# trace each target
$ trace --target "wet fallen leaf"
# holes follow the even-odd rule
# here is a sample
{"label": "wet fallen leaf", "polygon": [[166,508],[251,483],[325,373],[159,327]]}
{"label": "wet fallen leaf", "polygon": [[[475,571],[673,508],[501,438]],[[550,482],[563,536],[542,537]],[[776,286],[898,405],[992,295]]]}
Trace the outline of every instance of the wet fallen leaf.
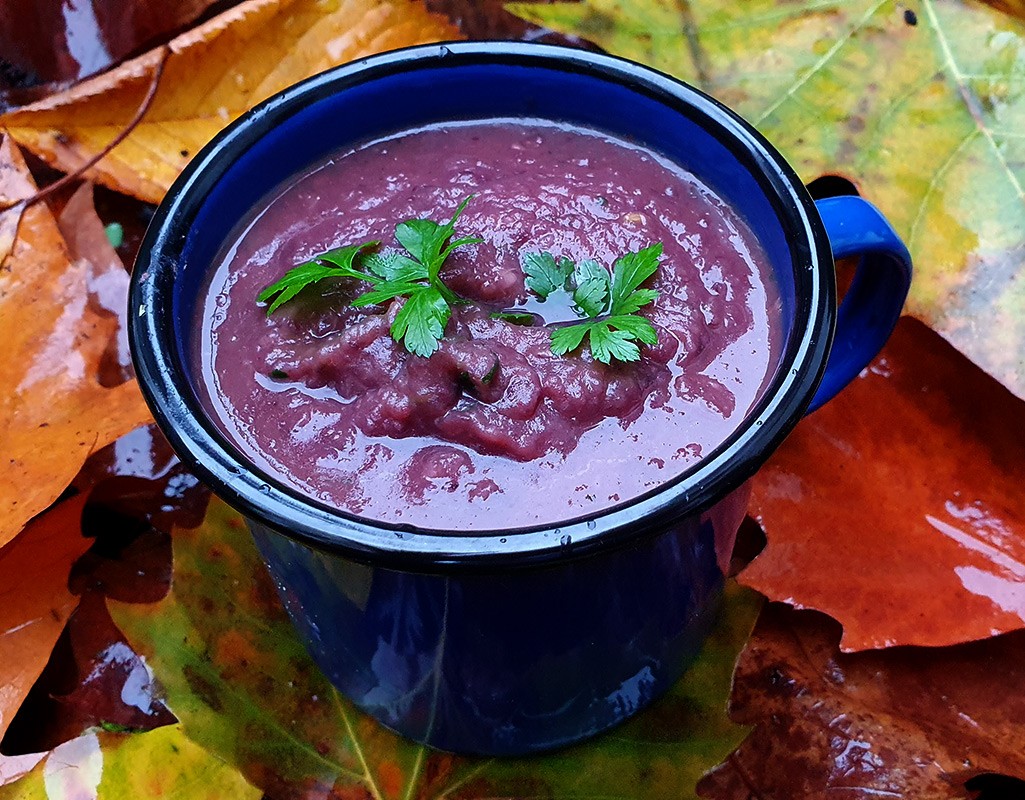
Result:
{"label": "wet fallen leaf", "polygon": [[144,662],[131,648],[110,618],[103,595],[88,591],[79,601],[39,678],[21,704],[8,729],[0,748],[6,756],[48,751],[95,728],[124,732],[140,732],[176,723],[176,719],[157,697],[157,689]]}
{"label": "wet fallen leaf", "polygon": [[233,769],[189,740],[178,726],[167,726],[145,733],[128,735],[102,732],[90,733],[61,745],[48,754],[33,770],[15,782],[0,788],[0,800],[135,800],[139,798],[187,798],[191,800],[259,800],[262,794]]}
{"label": "wet fallen leaf", "polygon": [[1025,405],[922,324],[905,318],[878,360],[838,398],[805,420],[756,476],[752,506],[769,539],[764,551],[738,578],[773,599],[826,612],[843,623],[845,651],[902,644],[939,645],[963,642],[1025,627],[1025,497],[1020,488],[1025,468]]}
{"label": "wet fallen leaf", "polygon": [[112,615],[131,643],[144,657],[167,692],[167,703],[189,737],[237,768],[254,784],[278,800],[328,795],[387,798],[438,797],[459,798],[543,796],[555,799],[603,794],[635,798],[688,797],[699,777],[741,741],[747,731],[725,720],[725,702],[736,657],[749,633],[761,599],[747,590],[731,589],[719,627],[688,674],[663,701],[606,737],[538,759],[478,761],[432,751],[395,736],[361,713],[335,691],[310,660],[287,619],[240,516],[215,500],[202,527],[174,532],[175,563],[171,594],[164,601],[150,606],[111,604]]}
{"label": "wet fallen leaf", "polygon": [[[339,0],[330,4],[313,0],[249,0],[171,41],[159,88],[143,120],[119,146],[86,174],[109,187],[157,203],[190,157],[235,117],[280,89],[327,68],[380,51],[420,43],[457,38],[459,33],[441,16],[428,14],[418,0]],[[63,171],[72,171],[100,152],[125,128],[141,105],[166,51],[158,49],[37,103],[1,117],[0,121],[20,143]]]}
{"label": "wet fallen leaf", "polygon": [[90,542],[82,536],[80,519],[86,496],[79,495],[58,505],[34,520],[14,543],[0,551],[0,739],[4,735],[17,710],[47,663],[54,645],[78,601],[68,590],[68,577],[73,563],[87,548]]}
{"label": "wet fallen leaf", "polygon": [[198,17],[214,0],[179,0],[169,3],[158,0],[93,0],[88,4],[69,4],[61,0],[5,0],[0,5],[0,50],[8,64],[20,70],[31,83],[75,80],[97,72],[144,46],[148,46],[163,33],[175,31]]}
{"label": "wet fallen leaf", "polygon": [[93,200],[93,186],[85,182],[69,199],[58,216],[58,226],[72,259],[85,261],[88,270],[87,287],[94,310],[117,321],[116,330],[100,360],[97,379],[105,386],[117,385],[135,376],[128,348],[127,327],[127,303],[129,275],[105,233],[104,226],[96,212]]}
{"label": "wet fallen leaf", "polygon": [[1017,632],[980,642],[939,649],[907,647],[848,655],[837,653],[838,625],[819,613],[795,611],[779,604],[767,605],[737,668],[730,710],[735,721],[758,726],[748,740],[699,786],[700,795],[718,800],[893,797],[932,800],[969,797],[962,785],[967,778],[989,772],[1025,777],[1025,632]]}
{"label": "wet fallen leaf", "polygon": [[36,187],[27,171],[22,167],[20,153],[15,153],[16,145],[7,137],[3,135],[0,139],[0,268],[12,251],[25,205],[25,200],[35,195]]}
{"label": "wet fallen leaf", "polygon": [[[6,345],[3,372],[5,391],[0,399],[0,547],[7,543],[32,517],[50,505],[69,484],[89,454],[151,418],[134,381],[107,389],[98,382],[98,362],[117,330],[117,320],[90,303],[89,281],[94,269],[84,260],[73,260],[46,204],[38,203],[25,209],[11,253],[0,265],[0,332]],[[21,175],[25,186],[34,186],[19,152],[5,136],[0,151],[0,176]]]}
{"label": "wet fallen leaf", "polygon": [[586,0],[549,6],[517,3],[507,7],[534,23],[582,35],[614,53],[635,59],[689,80],[738,110],[765,133],[806,179],[837,172],[851,178],[888,215],[911,249],[917,272],[907,307],[1019,396],[1025,395],[1025,135],[1025,23],[984,6],[958,0],[917,0],[903,4],[878,0],[763,0],[725,4],[711,0]]}

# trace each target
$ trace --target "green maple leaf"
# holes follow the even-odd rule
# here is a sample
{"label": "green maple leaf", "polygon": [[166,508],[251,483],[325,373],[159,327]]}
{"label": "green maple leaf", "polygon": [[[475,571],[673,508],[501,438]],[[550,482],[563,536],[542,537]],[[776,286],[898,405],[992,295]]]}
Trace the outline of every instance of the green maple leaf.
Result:
{"label": "green maple leaf", "polygon": [[[331,795],[382,798],[442,797],[459,800],[482,797],[522,797],[525,785],[531,795],[561,800],[585,797],[627,797],[637,800],[693,799],[696,781],[744,740],[747,729],[730,722],[725,709],[735,662],[752,629],[762,601],[758,594],[730,584],[717,625],[690,669],[662,702],[606,735],[555,753],[521,759],[455,758],[396,736],[360,712],[332,686],[310,659],[288,620],[241,516],[215,498],[200,528],[175,530],[172,589],[166,598],[152,605],[110,602],[111,614],[136,651],[143,655],[166,693],[166,702],[190,740],[225,762],[270,796],[288,798]],[[345,575],[346,592],[368,591],[358,570]]]}

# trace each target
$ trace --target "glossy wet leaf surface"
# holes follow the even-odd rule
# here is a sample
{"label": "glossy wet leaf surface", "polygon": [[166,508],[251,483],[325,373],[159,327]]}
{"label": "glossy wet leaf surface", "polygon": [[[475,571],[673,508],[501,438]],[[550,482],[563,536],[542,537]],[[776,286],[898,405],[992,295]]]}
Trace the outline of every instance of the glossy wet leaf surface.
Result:
{"label": "glossy wet leaf surface", "polygon": [[[5,388],[0,405],[0,547],[18,533],[27,521],[54,501],[74,477],[88,455],[151,418],[134,380],[108,388],[100,383],[100,362],[111,341],[117,337],[118,320],[98,303],[90,290],[92,282],[107,269],[82,258],[74,258],[46,204],[37,203],[23,211],[9,255],[0,264],[0,335],[4,340],[3,381]],[[25,197],[34,192],[35,186],[16,147],[5,136],[0,147],[0,178],[10,193]]]}
{"label": "glossy wet leaf surface", "polygon": [[166,726],[147,733],[128,735],[101,731],[89,733],[63,744],[44,756],[34,769],[15,783],[0,788],[0,800],[140,800],[144,798],[178,798],[192,800],[260,800],[261,792],[246,782],[235,770],[185,737],[179,726]]}
{"label": "glossy wet leaf surface", "polygon": [[804,420],[755,478],[752,509],[769,539],[765,550],[738,579],[776,600],[829,613],[844,625],[843,648],[851,650],[906,644],[941,645],[967,641],[1025,627],[1025,499],[1020,478],[1025,472],[1025,404],[917,321],[903,320],[879,359],[834,400]]}
{"label": "glossy wet leaf surface", "polygon": [[761,603],[755,594],[734,588],[729,594],[721,621],[695,665],[669,696],[631,722],[592,742],[550,756],[516,760],[465,759],[429,750],[393,735],[359,712],[333,689],[307,655],[287,619],[241,518],[218,501],[213,502],[203,527],[174,532],[175,564],[171,594],[162,602],[148,606],[112,604],[113,618],[150,665],[166,692],[168,705],[192,740],[237,767],[248,780],[275,798],[319,797],[329,792],[345,797],[404,798],[463,798],[539,796],[562,798],[602,795],[637,798],[686,797],[706,769],[717,763],[743,739],[747,730],[729,723],[724,714],[733,665]]}
{"label": "glossy wet leaf surface", "polygon": [[159,0],[95,0],[89,3],[67,3],[62,0],[6,0],[0,6],[0,52],[9,65],[5,81],[0,80],[0,90],[6,88],[4,84],[31,85],[42,82],[71,81],[99,72],[148,44],[165,32],[172,32],[199,17],[216,0],[180,0],[170,3]]}
{"label": "glossy wet leaf surface", "polygon": [[112,188],[156,204],[190,158],[234,118],[275,92],[326,68],[381,51],[414,44],[457,38],[459,32],[443,17],[429,14],[420,3],[401,0],[339,0],[330,3],[313,0],[248,0],[154,50],[59,94],[1,117],[0,121],[20,143],[63,171],[73,170],[101,151],[127,127],[142,104],[160,63],[167,57],[159,87],[143,120],[119,146],[86,174]]}
{"label": "glossy wet leaf surface", "polygon": [[64,502],[37,518],[14,543],[0,551],[0,740],[7,730],[17,711],[46,664],[65,623],[77,605],[77,600],[68,589],[68,578],[73,563],[88,547],[89,541],[82,536],[80,519],[85,499],[84,495]]}
{"label": "glossy wet leaf surface", "polygon": [[[795,798],[914,798],[920,800],[968,798],[963,781],[986,772],[1025,776],[1025,632],[1018,632],[974,643],[940,649],[905,647],[876,652],[845,655],[836,651],[840,627],[825,616],[768,604],[737,668],[730,712],[736,721],[757,726],[751,736],[723,766],[701,783],[700,796],[722,800],[791,800]],[[1011,800],[1020,794],[990,795]]]}
{"label": "glossy wet leaf surface", "polygon": [[517,3],[508,7],[533,22],[584,36],[615,54],[633,58],[688,80],[734,108],[764,132],[807,181],[828,172],[854,179],[865,197],[880,206],[910,247],[917,271],[907,307],[1020,396],[1025,394],[1025,132],[1025,23],[984,5],[956,0],[926,0],[905,4],[879,0],[817,0],[722,3],[711,0],[588,0],[546,6]]}

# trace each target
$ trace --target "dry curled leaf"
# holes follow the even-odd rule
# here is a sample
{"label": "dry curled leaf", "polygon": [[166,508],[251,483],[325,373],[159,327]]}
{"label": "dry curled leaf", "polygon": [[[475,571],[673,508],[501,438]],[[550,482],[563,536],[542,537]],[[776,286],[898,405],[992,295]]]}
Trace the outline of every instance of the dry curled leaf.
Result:
{"label": "dry curled leaf", "polygon": [[327,68],[378,52],[414,44],[458,38],[458,31],[441,16],[429,14],[418,0],[340,0],[330,3],[313,0],[249,0],[176,38],[163,48],[148,53],[61,93],[1,117],[0,121],[21,144],[64,172],[72,172],[101,151],[126,128],[146,97],[155,71],[167,55],[158,89],[144,117],[121,144],[86,175],[114,189],[156,204],[191,156],[229,122],[275,92]]}
{"label": "dry curled leaf", "polygon": [[[90,301],[89,280],[93,269],[85,260],[73,259],[47,206],[39,202],[24,211],[10,255],[0,264],[0,332],[6,349],[1,373],[5,389],[0,401],[0,547],[7,543],[30,519],[50,505],[70,483],[89,454],[151,419],[135,381],[107,389],[98,382],[99,361],[118,329],[118,320]],[[34,187],[20,154],[6,138],[0,147],[0,174],[20,174],[27,185]]]}
{"label": "dry curled leaf", "polygon": [[[1025,22],[976,3],[959,0],[753,0],[737,3],[703,0],[588,0],[550,5],[515,3],[508,7],[533,22],[589,38],[611,52],[638,60],[690,81],[742,113],[778,147],[807,181],[828,172],[848,176],[888,215],[909,246],[917,269],[907,308],[1022,398],[1025,393],[1025,140]],[[1002,7],[1021,6],[1020,0],[1001,0]]]}
{"label": "dry curled leaf", "polygon": [[65,624],[78,602],[68,589],[68,579],[72,564],[87,548],[90,542],[81,535],[81,515],[86,495],[79,495],[58,505],[35,519],[15,542],[0,551],[0,740],[6,731],[29,690],[42,671]]}
{"label": "dry curled leaf", "polygon": [[844,625],[843,649],[854,650],[906,644],[943,645],[972,640],[1025,627],[1025,498],[1020,485],[1025,469],[1025,405],[920,322],[904,319],[880,357],[838,397],[803,421],[755,478],[752,508],[769,540],[766,549],[738,578],[773,599],[826,612]]}
{"label": "dry curled leaf", "polygon": [[936,649],[909,647],[848,655],[837,653],[838,625],[818,613],[794,611],[776,603],[765,608],[735,673],[731,712],[734,721],[757,726],[747,741],[699,785],[700,796],[722,800],[792,800],[796,798],[913,798],[917,800],[962,800],[969,796],[963,786],[966,779],[988,772],[1025,777],[1025,632],[1017,632],[975,643]]}

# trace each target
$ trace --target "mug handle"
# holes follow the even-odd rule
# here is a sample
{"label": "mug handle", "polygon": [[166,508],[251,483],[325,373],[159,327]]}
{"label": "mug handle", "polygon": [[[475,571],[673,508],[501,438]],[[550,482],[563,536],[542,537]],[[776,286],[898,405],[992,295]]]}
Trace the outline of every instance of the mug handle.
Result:
{"label": "mug handle", "polygon": [[838,310],[835,336],[824,375],[807,413],[822,406],[856,377],[878,354],[891,334],[899,318],[911,284],[912,264],[907,248],[879,210],[859,196],[838,196],[815,201],[828,235],[834,259],[857,255],[861,257],[852,282]]}

